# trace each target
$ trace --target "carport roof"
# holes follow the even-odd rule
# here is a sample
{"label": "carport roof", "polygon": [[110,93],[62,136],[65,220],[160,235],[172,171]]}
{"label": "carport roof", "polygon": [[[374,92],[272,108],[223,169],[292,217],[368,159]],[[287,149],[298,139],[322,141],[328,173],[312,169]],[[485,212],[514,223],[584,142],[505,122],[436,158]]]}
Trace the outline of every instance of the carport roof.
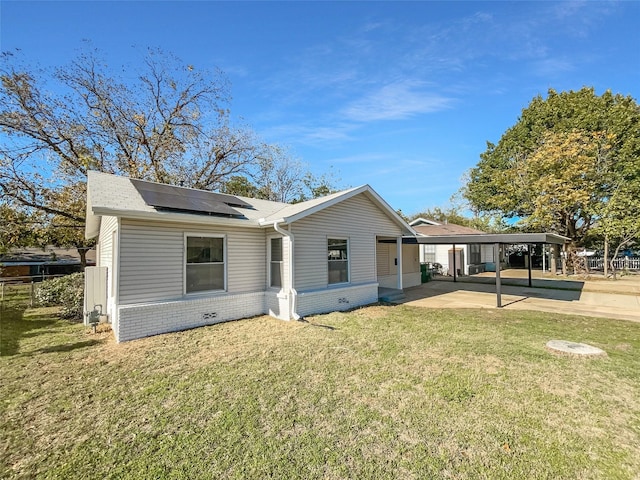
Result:
{"label": "carport roof", "polygon": [[408,244],[429,244],[433,245],[444,244],[544,244],[554,244],[563,245],[570,239],[561,235],[549,233],[521,233],[505,234],[467,234],[455,235],[407,236],[403,237],[403,243]]}

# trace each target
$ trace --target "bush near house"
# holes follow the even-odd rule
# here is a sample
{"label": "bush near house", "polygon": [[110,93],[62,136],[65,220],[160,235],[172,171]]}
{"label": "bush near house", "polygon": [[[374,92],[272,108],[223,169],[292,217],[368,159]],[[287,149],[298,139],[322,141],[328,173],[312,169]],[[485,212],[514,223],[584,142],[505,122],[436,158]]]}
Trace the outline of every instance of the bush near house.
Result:
{"label": "bush near house", "polygon": [[44,281],[37,286],[35,293],[36,302],[41,306],[61,306],[61,317],[67,319],[81,321],[83,313],[84,277],[84,273],[77,273]]}

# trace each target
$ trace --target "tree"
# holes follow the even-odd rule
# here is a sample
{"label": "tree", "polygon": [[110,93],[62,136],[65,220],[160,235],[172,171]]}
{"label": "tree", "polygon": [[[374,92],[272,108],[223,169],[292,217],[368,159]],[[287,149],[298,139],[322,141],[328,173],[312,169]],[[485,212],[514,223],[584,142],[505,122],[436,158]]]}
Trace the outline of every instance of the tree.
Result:
{"label": "tree", "polygon": [[245,176],[237,175],[235,176],[231,176],[223,185],[220,191],[226,194],[242,196],[252,198],[258,198],[258,188]]}
{"label": "tree", "polygon": [[[636,215],[640,196],[640,177],[630,181],[621,181],[616,185],[613,193],[607,202],[603,202],[600,206],[600,219],[595,228],[595,232],[604,238],[606,252],[609,244],[614,245],[614,251],[610,263],[610,269],[615,280],[616,274],[614,260],[623,248],[632,246],[638,243],[640,239],[640,216]],[[610,261],[606,257],[605,262]]]}
{"label": "tree", "polygon": [[[572,241],[572,248],[583,244],[593,226],[607,213],[601,207],[614,195],[615,185],[634,181],[640,174],[640,109],[633,98],[607,92],[598,97],[591,87],[579,90],[559,93],[550,89],[547,98],[535,97],[515,124],[504,133],[497,145],[489,143],[477,166],[471,170],[463,193],[474,209],[483,212],[495,212],[510,218],[519,219],[518,225],[525,229],[543,229],[568,236]],[[640,207],[636,197],[634,210],[626,211],[627,216]]]}
{"label": "tree", "polygon": [[245,196],[286,203],[295,203],[327,195],[336,191],[335,185],[336,181],[333,172],[317,176],[310,172],[302,162],[296,159],[283,147],[273,145],[264,149],[262,154],[258,160],[255,172],[248,173],[251,179],[246,176],[233,176],[222,186],[221,191],[225,193]]}
{"label": "tree", "polygon": [[35,69],[22,65],[18,55],[9,52],[2,55],[0,73],[0,204],[14,210],[23,210],[27,216],[37,211],[44,216],[43,223],[52,227],[47,234],[54,242],[86,246],[78,225],[84,223],[84,200],[87,170],[95,170],[158,182],[211,190],[223,189],[233,177],[250,176],[265,177],[259,188],[272,188],[265,196],[283,198],[298,195],[305,173],[287,162],[286,153],[282,148],[264,143],[246,126],[234,126],[230,118],[228,81],[220,71],[200,71],[172,56],[156,50],[148,50],[139,69],[123,66],[119,74],[102,61],[96,51],[81,54],[71,65],[51,70]]}
{"label": "tree", "polygon": [[0,204],[0,254],[7,253],[12,246],[43,246],[43,240],[38,236],[34,226],[39,223],[35,216],[31,215],[21,210],[16,210],[5,204]]}

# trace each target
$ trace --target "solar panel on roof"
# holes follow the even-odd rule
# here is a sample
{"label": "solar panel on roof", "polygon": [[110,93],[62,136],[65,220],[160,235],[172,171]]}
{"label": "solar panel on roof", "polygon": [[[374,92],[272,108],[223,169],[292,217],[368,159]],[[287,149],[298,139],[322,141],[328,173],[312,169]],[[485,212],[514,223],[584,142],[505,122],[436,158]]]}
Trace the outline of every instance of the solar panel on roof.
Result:
{"label": "solar panel on roof", "polygon": [[134,179],[130,180],[147,205],[158,208],[212,214],[235,216],[244,215],[231,207],[252,208],[249,204],[231,195],[222,194],[211,192],[143,181]]}

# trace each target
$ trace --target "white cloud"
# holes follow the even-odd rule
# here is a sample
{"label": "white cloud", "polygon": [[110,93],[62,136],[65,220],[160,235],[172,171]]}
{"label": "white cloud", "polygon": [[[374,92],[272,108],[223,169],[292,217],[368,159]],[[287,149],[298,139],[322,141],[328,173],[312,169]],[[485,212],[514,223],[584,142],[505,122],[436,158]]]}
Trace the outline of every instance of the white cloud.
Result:
{"label": "white cloud", "polygon": [[348,120],[363,122],[386,120],[397,120],[406,119],[418,115],[443,110],[451,105],[452,99],[427,90],[426,91],[424,82],[403,81],[386,85],[349,104],[342,112]]}
{"label": "white cloud", "polygon": [[327,142],[337,142],[349,140],[351,139],[350,133],[356,128],[353,124],[338,123],[330,125],[315,125],[299,123],[292,123],[288,124],[281,124],[264,129],[260,131],[261,135],[267,138],[274,138],[279,141],[292,142],[310,145],[324,144]]}

